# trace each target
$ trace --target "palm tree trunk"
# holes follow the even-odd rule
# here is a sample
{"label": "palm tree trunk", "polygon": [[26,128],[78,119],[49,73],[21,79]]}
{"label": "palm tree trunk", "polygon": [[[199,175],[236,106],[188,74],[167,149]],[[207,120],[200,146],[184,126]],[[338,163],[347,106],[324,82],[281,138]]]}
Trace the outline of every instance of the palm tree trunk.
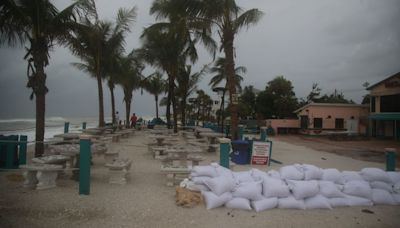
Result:
{"label": "palm tree trunk", "polygon": [[96,77],[97,79],[98,89],[99,107],[99,127],[103,127],[105,126],[104,117],[104,113],[103,98],[102,81],[101,75],[98,73]]}
{"label": "palm tree trunk", "polygon": [[166,113],[167,123],[167,127],[170,128],[171,118],[170,110],[171,102],[171,97],[170,93],[171,94],[170,90],[168,90],[167,100]]}
{"label": "palm tree trunk", "polygon": [[224,41],[223,43],[226,60],[225,71],[227,75],[227,79],[229,94],[230,102],[231,124],[231,130],[232,140],[236,140],[239,136],[238,121],[238,114],[237,101],[233,102],[233,96],[236,96],[235,73],[235,67],[233,50],[234,32],[228,28],[224,30],[223,37]]}
{"label": "palm tree trunk", "polygon": [[158,121],[159,116],[158,105],[158,95],[155,95],[155,99],[156,109],[156,118]]}
{"label": "palm tree trunk", "polygon": [[130,113],[131,103],[131,99],[127,100],[125,100],[126,116],[126,125],[125,123],[126,128],[129,128],[130,126],[130,119],[129,121]]}
{"label": "palm tree trunk", "polygon": [[114,89],[114,85],[113,87],[112,82],[109,82],[109,86],[111,98],[111,102],[112,114],[112,121],[114,124],[116,120],[115,109],[115,104]]}
{"label": "palm tree trunk", "polygon": [[36,67],[37,72],[35,77],[36,77],[37,88],[34,91],[36,99],[36,130],[35,135],[36,133],[35,139],[36,143],[35,144],[35,157],[39,157],[43,155],[44,151],[44,145],[45,121],[45,98],[46,90],[47,90],[45,85],[46,83],[46,76],[44,72],[43,66]]}
{"label": "palm tree trunk", "polygon": [[181,107],[181,119],[182,125],[186,125],[186,97],[184,97],[182,98]]}

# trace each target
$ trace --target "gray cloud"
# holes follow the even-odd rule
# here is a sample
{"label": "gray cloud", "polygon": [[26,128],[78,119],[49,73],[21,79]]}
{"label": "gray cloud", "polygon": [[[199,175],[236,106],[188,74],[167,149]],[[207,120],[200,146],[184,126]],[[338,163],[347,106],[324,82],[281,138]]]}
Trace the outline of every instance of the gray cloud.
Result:
{"label": "gray cloud", "polygon": [[[252,85],[262,90],[268,81],[279,75],[283,75],[293,83],[297,97],[305,97],[310,90],[313,82],[318,82],[324,93],[329,93],[336,89],[344,93],[345,97],[360,102],[362,97],[366,92],[362,86],[365,81],[375,83],[399,71],[400,49],[400,31],[397,26],[400,19],[400,0],[375,1],[371,0],[352,0],[346,1],[316,0],[290,1],[255,0],[251,1],[240,0],[236,2],[245,9],[258,8],[266,13],[258,24],[240,32],[235,40],[236,54],[236,64],[249,68],[243,85]],[[72,56],[67,49],[57,47],[51,54],[51,63],[46,69],[48,77],[47,84],[50,90],[47,99],[46,112],[48,116],[96,116],[98,112],[97,87],[96,81],[89,76],[73,68],[69,63],[79,61],[76,57]],[[35,113],[34,101],[29,101],[30,92],[26,87],[26,63],[23,59],[24,51],[22,47],[10,48],[2,46],[0,50],[0,118],[23,117],[33,117]],[[154,22],[154,18],[148,14],[151,0],[134,1],[126,0],[109,1],[100,0],[96,2],[100,17],[113,20],[119,7],[138,6],[138,17],[127,39],[127,51],[140,46],[139,37],[143,28]],[[136,90],[132,110],[140,115],[154,115],[154,98],[146,93],[142,95]],[[194,68],[199,70],[203,65],[212,62],[211,57],[199,46],[200,59]],[[122,90],[118,88],[116,92],[117,109],[123,113],[124,107]],[[104,84],[106,115],[110,115],[110,105],[108,88]],[[210,76],[206,75],[198,86],[216,97],[207,86]],[[56,1],[57,7],[61,8],[67,5],[69,1]],[[146,69],[145,74],[150,74],[154,69]]]}

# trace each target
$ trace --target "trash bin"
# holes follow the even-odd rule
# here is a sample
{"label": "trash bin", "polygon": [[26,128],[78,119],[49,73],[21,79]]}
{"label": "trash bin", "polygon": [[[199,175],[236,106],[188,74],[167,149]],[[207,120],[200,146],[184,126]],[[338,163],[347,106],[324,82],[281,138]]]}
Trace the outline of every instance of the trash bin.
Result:
{"label": "trash bin", "polygon": [[231,142],[232,146],[231,161],[237,164],[249,164],[250,158],[249,146],[249,142],[244,140],[236,140]]}
{"label": "trash bin", "polygon": [[[0,135],[0,168],[13,169],[18,168],[19,163],[18,152],[18,144],[17,144],[19,137],[18,135],[14,135],[6,136]],[[9,142],[6,141],[11,141]]]}

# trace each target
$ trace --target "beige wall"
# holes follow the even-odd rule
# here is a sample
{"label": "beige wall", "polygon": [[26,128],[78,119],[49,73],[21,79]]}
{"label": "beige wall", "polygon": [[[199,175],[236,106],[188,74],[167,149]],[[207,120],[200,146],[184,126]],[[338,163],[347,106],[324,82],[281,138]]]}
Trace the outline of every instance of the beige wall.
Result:
{"label": "beige wall", "polygon": [[266,120],[266,126],[271,126],[274,130],[276,133],[278,127],[289,128],[299,128],[300,126],[300,121],[297,119],[270,119]]}
{"label": "beige wall", "polygon": [[[323,125],[322,128],[329,129],[335,129],[335,118],[344,118],[344,126],[346,129],[346,120],[351,119],[352,116],[354,119],[358,120],[361,118],[367,118],[369,109],[369,107],[363,107],[355,106],[357,107],[335,106],[314,106],[310,105],[312,106],[307,107],[298,113],[298,117],[303,115],[308,116],[310,124],[308,128],[314,128],[314,118],[322,118]],[[362,124],[359,124],[359,132],[364,133],[366,129],[366,126]]]}

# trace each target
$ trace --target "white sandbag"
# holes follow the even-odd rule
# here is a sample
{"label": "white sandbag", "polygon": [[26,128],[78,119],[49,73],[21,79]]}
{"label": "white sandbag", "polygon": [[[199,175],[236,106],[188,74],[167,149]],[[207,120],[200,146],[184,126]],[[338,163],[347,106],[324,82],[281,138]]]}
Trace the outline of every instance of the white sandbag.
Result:
{"label": "white sandbag", "polygon": [[251,205],[257,213],[258,212],[259,212],[277,207],[278,203],[278,199],[277,197],[274,197],[270,198],[266,198],[256,201],[251,201]]}
{"label": "white sandbag", "polygon": [[209,165],[205,166],[197,166],[193,167],[191,174],[192,177],[203,176],[211,177],[215,177],[219,175],[218,174],[215,168],[216,167],[210,166],[212,165]]}
{"label": "white sandbag", "polygon": [[217,163],[211,163],[211,167],[212,165],[215,169],[218,175],[221,176],[233,177],[232,171],[229,169],[222,166]]}
{"label": "white sandbag", "polygon": [[211,191],[217,195],[220,195],[226,192],[228,192],[232,191],[235,186],[235,182],[234,179],[226,176],[219,176],[209,179],[205,180],[204,183]]}
{"label": "white sandbag", "polygon": [[253,175],[252,177],[252,172],[250,171],[242,171],[240,172],[232,172],[234,178],[237,184],[243,183],[246,182],[254,182]]}
{"label": "white sandbag", "polygon": [[391,194],[394,201],[397,205],[400,205],[400,194],[395,193],[397,194],[394,193],[392,194]]}
{"label": "white sandbag", "polygon": [[263,199],[262,192],[262,186],[261,182],[244,182],[246,183],[242,183],[235,187],[232,193],[233,197],[245,198],[251,200],[259,200]]}
{"label": "white sandbag", "polygon": [[371,188],[376,189],[382,189],[388,191],[389,193],[393,192],[393,186],[390,184],[385,182],[379,181],[374,181],[370,182],[370,184]]}
{"label": "white sandbag", "polygon": [[339,183],[344,184],[345,184],[350,181],[364,181],[364,180],[359,173],[360,172],[352,171],[344,171],[341,173],[341,177]]}
{"label": "white sandbag", "polygon": [[337,183],[339,183],[341,178],[341,174],[339,170],[331,168],[327,169],[323,169],[323,174],[321,179],[325,181],[329,181]]}
{"label": "white sandbag", "polygon": [[224,204],[232,199],[232,194],[229,192],[227,192],[219,196],[218,196],[212,192],[208,191],[204,191],[203,190],[202,195],[205,201],[207,210],[208,209],[211,209],[219,207],[224,205]]}
{"label": "white sandbag", "polygon": [[262,181],[264,177],[268,176],[267,173],[258,169],[252,168],[254,169],[249,170],[251,171],[251,174],[254,180],[256,181],[260,181],[260,180]]}
{"label": "white sandbag", "polygon": [[393,193],[397,193],[400,194],[400,183],[395,183],[393,186]]}
{"label": "white sandbag", "polygon": [[392,184],[400,183],[400,172],[388,171],[387,174],[390,179]]}
{"label": "white sandbag", "polygon": [[278,201],[278,208],[285,209],[303,209],[304,211],[305,207],[304,200],[298,200],[293,197],[294,196],[288,196],[290,197],[283,198],[279,198]]}
{"label": "white sandbag", "polygon": [[392,196],[388,191],[380,189],[372,189],[372,200],[374,204],[379,204],[392,205],[396,204],[396,203]]}
{"label": "white sandbag", "polygon": [[365,198],[353,196],[346,196],[348,206],[372,206],[373,204],[374,203],[370,200]]}
{"label": "white sandbag", "polygon": [[295,199],[299,200],[302,199],[315,196],[316,195],[319,193],[319,188],[318,181],[314,180],[308,181],[303,181],[287,180],[287,183]]}
{"label": "white sandbag", "polygon": [[349,206],[348,199],[347,197],[344,198],[342,197],[338,198],[328,198],[329,204],[330,202],[331,207],[335,208],[336,207],[342,207]]}
{"label": "white sandbag", "polygon": [[304,178],[304,180],[320,180],[322,177],[323,173],[322,169],[313,165],[307,164],[303,164]]}
{"label": "white sandbag", "polygon": [[235,197],[229,201],[225,203],[225,207],[232,209],[252,210],[251,206],[250,205],[250,201],[248,199],[242,198],[235,198]]}
{"label": "white sandbag", "polygon": [[282,179],[293,180],[303,180],[304,178],[304,174],[302,170],[301,169],[301,165],[300,167],[297,163],[296,165],[286,166],[280,168],[279,172]]}
{"label": "white sandbag", "polygon": [[391,180],[387,173],[383,170],[378,168],[363,168],[360,172],[360,174],[364,180],[371,182],[374,181],[380,181],[384,182],[391,183]]}
{"label": "white sandbag", "polygon": [[346,195],[342,193],[338,187],[336,183],[335,185],[334,182],[328,181],[319,181],[319,193],[324,196],[328,198],[336,198],[343,197]]}
{"label": "white sandbag", "polygon": [[304,199],[304,202],[306,209],[332,209],[330,203],[327,198],[319,194],[318,195]]}
{"label": "white sandbag", "polygon": [[270,177],[277,179],[281,179],[281,176],[279,172],[275,170],[271,170],[267,172],[267,175]]}
{"label": "white sandbag", "polygon": [[262,184],[262,191],[265,198],[276,197],[280,197],[282,198],[287,197],[290,195],[290,191],[288,186],[284,181],[280,179],[276,179],[271,177],[264,177]]}
{"label": "white sandbag", "polygon": [[343,193],[354,196],[361,197],[368,199],[371,199],[372,195],[372,190],[368,182],[364,181],[365,180],[359,181],[361,180],[357,180],[353,181],[350,181],[345,184],[343,189]]}
{"label": "white sandbag", "polygon": [[206,183],[203,181],[211,179],[213,177],[205,176],[195,176],[190,179],[196,184],[202,184]]}

